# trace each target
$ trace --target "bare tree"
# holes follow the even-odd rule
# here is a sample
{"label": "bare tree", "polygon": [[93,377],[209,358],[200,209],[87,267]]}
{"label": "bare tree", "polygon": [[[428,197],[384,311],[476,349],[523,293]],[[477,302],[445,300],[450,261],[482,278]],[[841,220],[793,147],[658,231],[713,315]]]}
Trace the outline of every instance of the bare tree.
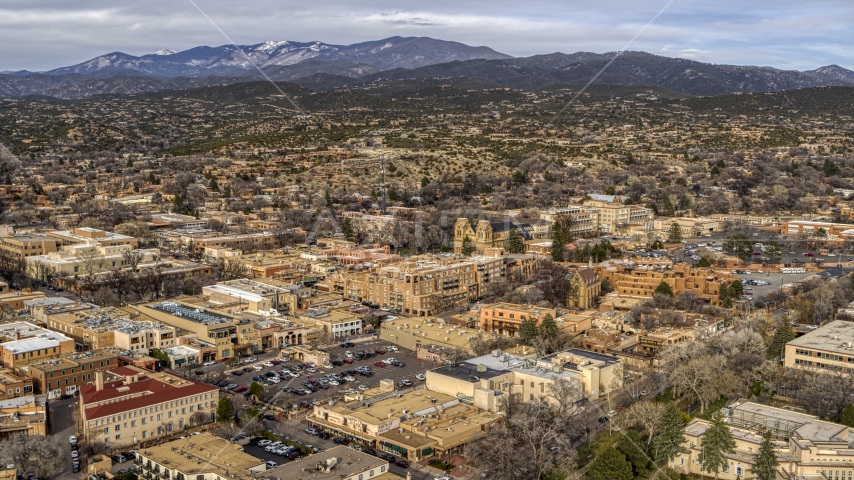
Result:
{"label": "bare tree", "polygon": [[647,448],[651,443],[661,416],[664,410],[664,404],[662,403],[645,400],[634,404],[622,412],[617,420],[622,428],[637,426],[642,428],[648,431]]}
{"label": "bare tree", "polygon": [[36,478],[50,479],[54,478],[62,472],[64,465],[65,454],[67,446],[59,436],[46,437],[38,435],[29,436],[24,434],[18,434],[7,438],[0,442],[0,458],[7,464],[14,464],[23,472],[33,473]]}

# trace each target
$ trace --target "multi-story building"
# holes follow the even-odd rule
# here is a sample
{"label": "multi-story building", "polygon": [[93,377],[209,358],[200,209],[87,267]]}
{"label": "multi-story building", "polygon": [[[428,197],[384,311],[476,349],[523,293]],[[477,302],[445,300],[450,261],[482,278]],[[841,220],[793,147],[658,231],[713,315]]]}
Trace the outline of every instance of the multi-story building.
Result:
{"label": "multi-story building", "polygon": [[295,313],[295,309],[290,308],[298,303],[296,297],[292,290],[281,286],[277,286],[271,283],[248,279],[235,279],[203,287],[202,294],[212,302],[228,305],[238,304],[242,310],[260,314],[275,314],[281,309]]}
{"label": "multi-story building", "polygon": [[361,318],[346,310],[338,309],[331,309],[324,307],[315,307],[307,310],[303,317],[307,319],[315,322],[319,325],[335,339],[349,337],[361,334],[363,330],[363,322]]}
{"label": "multi-story building", "polygon": [[132,320],[128,313],[112,307],[100,308],[90,304],[79,304],[55,305],[40,309],[37,316],[43,318],[48,327],[74,338],[81,350],[97,350],[109,347],[116,347],[124,350],[145,353],[154,348],[161,349],[176,346],[177,329],[173,326],[157,322],[142,320]]}
{"label": "multi-story building", "polygon": [[486,285],[491,282],[500,281],[508,275],[508,258],[502,256],[492,257],[463,257],[456,255],[449,254],[440,256],[422,256],[382,267],[366,273],[339,273],[331,280],[332,290],[342,293],[344,297],[357,302],[366,302],[404,313],[419,316],[431,316],[472,301],[485,294]]}
{"label": "multi-story building", "polygon": [[27,368],[27,373],[31,377],[36,394],[46,394],[51,399],[57,398],[63,395],[72,395],[79,392],[82,386],[95,381],[96,372],[102,372],[118,367],[117,356],[104,350],[103,352],[89,352],[62,356],[56,359],[44,360],[30,364]]}
{"label": "multi-story building", "polygon": [[57,250],[57,240],[43,235],[29,234],[17,234],[15,235],[7,236],[0,239],[0,250],[11,259],[20,261],[33,256],[45,255]]}
{"label": "multi-story building", "polygon": [[74,340],[60,333],[40,327],[28,322],[11,322],[0,325],[0,362],[0,366],[8,368],[19,367],[43,359],[54,358],[67,353],[73,353],[75,349]]}
{"label": "multi-story building", "polygon": [[11,369],[0,369],[0,400],[5,399],[18,397],[26,395],[32,395],[34,392],[33,380],[25,375],[19,374]]}
{"label": "multi-story building", "polygon": [[396,454],[417,462],[429,455],[453,455],[462,453],[467,442],[503,420],[503,415],[483,410],[466,401],[462,403],[458,396],[423,389],[393,396],[393,383],[380,386],[378,395],[386,394],[387,398],[365,403],[359,407],[351,408],[342,404],[333,405],[323,404],[316,406],[307,419],[310,424],[321,430],[334,432],[338,436],[372,444],[379,450]]}
{"label": "multi-story building", "polygon": [[678,225],[683,238],[699,237],[705,234],[721,231],[723,227],[723,222],[717,220],[705,218],[681,217],[656,218],[653,223],[653,228],[659,233],[662,238],[667,238],[670,229],[675,222]]}
{"label": "multi-story building", "polygon": [[841,371],[846,372],[854,372],[854,323],[841,320],[836,320],[791,341],[786,344],[784,355],[784,367],[799,367]]}
{"label": "multi-story building", "polygon": [[663,282],[669,285],[675,295],[685,291],[692,291],[705,300],[712,303],[718,303],[721,283],[739,280],[737,276],[724,271],[716,271],[684,265],[676,265],[670,270],[650,270],[634,269],[632,263],[620,262],[609,262],[595,267],[601,279],[607,278],[614,289],[613,293],[617,296],[642,297],[651,298],[656,288]]}
{"label": "multi-story building", "polygon": [[0,441],[8,441],[9,436],[22,434],[30,436],[37,435],[44,436],[48,434],[47,427],[47,400],[42,396],[27,395],[0,400]]}
{"label": "multi-story building", "polygon": [[212,310],[200,305],[178,300],[152,303],[144,305],[129,307],[146,315],[156,321],[193,333],[199,339],[214,345],[216,354],[201,359],[202,361],[219,360],[236,356],[250,354],[262,349],[261,340],[255,327],[250,320],[241,317]]}
{"label": "multi-story building", "polygon": [[842,238],[847,239],[854,237],[854,227],[850,224],[824,222],[800,220],[791,220],[787,221],[783,221],[780,227],[780,234],[792,237],[815,238],[830,240]]}
{"label": "multi-story building", "polygon": [[594,269],[588,268],[574,270],[570,275],[570,287],[567,296],[566,307],[571,308],[586,309],[594,307],[596,302],[595,299],[599,296],[601,289],[601,281],[598,274]]}
{"label": "multi-story building", "polygon": [[[213,480],[220,479],[249,480],[259,478],[255,475],[266,470],[266,462],[244,452],[243,447],[213,434],[205,432],[194,436],[191,441],[180,439],[153,446],[149,446],[138,450],[134,463],[140,471],[142,478],[178,479],[189,480]],[[297,478],[284,476],[280,478]]]}
{"label": "multi-story building", "polygon": [[514,337],[518,335],[519,328],[522,322],[526,320],[533,319],[538,325],[547,314],[554,319],[557,315],[557,310],[549,308],[537,307],[530,305],[523,305],[504,303],[495,304],[483,305],[480,311],[480,325],[483,330],[487,332],[495,332],[501,335]]}
{"label": "multi-story building", "polygon": [[80,244],[95,244],[104,247],[123,245],[128,245],[133,249],[138,248],[138,242],[136,238],[93,228],[82,227],[66,230],[59,230],[46,232],[46,236],[57,240],[58,245],[62,246]]}
{"label": "multi-story building", "polygon": [[454,252],[458,254],[462,253],[462,247],[466,237],[470,240],[475,251],[482,252],[489,248],[504,248],[506,240],[511,231],[516,231],[523,241],[534,239],[534,226],[529,223],[523,223],[512,217],[508,217],[501,221],[480,220],[474,228],[468,218],[461,218],[456,221],[454,229]]}
{"label": "multi-story building", "polygon": [[371,479],[384,480],[396,480],[401,477],[391,473],[389,462],[376,456],[361,452],[345,446],[336,446],[317,455],[299,459],[279,465],[264,472],[263,477],[268,480],[281,479],[297,479],[306,474],[316,475],[319,479],[324,477],[340,480],[367,480]]}
{"label": "multi-story building", "polygon": [[496,351],[492,354],[470,359],[463,362],[434,369],[427,372],[426,386],[430,390],[457,396],[484,410],[496,411],[500,408],[499,397],[505,394],[519,395],[524,402],[550,398],[552,385],[558,380],[566,380],[577,385],[577,401],[583,396],[597,399],[600,394],[600,386],[620,388],[622,384],[622,361],[615,356],[576,349],[536,359]]}
{"label": "multi-story building", "polygon": [[595,209],[598,215],[598,219],[599,231],[604,234],[617,234],[624,235],[634,230],[650,230],[653,226],[654,213],[651,209],[634,205],[627,205],[598,200],[589,200],[582,203],[586,207]]}
{"label": "multi-story building", "polygon": [[540,214],[540,218],[546,221],[553,223],[556,219],[561,218],[566,220],[573,237],[581,237],[599,235],[599,212],[594,208],[581,205],[569,205],[568,207],[547,209]]}
{"label": "multi-story building", "polygon": [[[827,480],[845,480],[854,476],[854,465],[849,461],[854,452],[854,437],[850,427],[821,420],[813,416],[790,409],[772,407],[744,400],[740,400],[721,409],[736,444],[735,452],[726,455],[726,462],[722,469],[714,475],[723,480],[735,480],[748,477],[763,440],[764,431],[772,432],[778,461],[777,478],[784,480],[796,480],[808,478]],[[670,466],[684,474],[701,475],[701,463],[703,436],[710,426],[709,420],[693,419],[685,428],[686,441],[681,452],[670,462]]]}
{"label": "multi-story building", "polygon": [[56,251],[51,252],[45,255],[31,256],[25,259],[27,271],[31,276],[39,278],[41,270],[48,269],[53,275],[62,277],[107,272],[133,266],[132,262],[137,260],[125,257],[131,252],[138,258],[138,264],[153,262],[160,257],[160,249],[135,249],[127,243],[104,246],[94,243],[76,243],[62,246]]}
{"label": "multi-story building", "polygon": [[137,444],[184,428],[214,421],[216,408],[220,394],[217,387],[191,381],[162,372],[156,373],[132,366],[116,367],[106,373],[96,371],[94,383],[83,385],[80,391],[80,420],[85,438],[102,441],[112,448]]}

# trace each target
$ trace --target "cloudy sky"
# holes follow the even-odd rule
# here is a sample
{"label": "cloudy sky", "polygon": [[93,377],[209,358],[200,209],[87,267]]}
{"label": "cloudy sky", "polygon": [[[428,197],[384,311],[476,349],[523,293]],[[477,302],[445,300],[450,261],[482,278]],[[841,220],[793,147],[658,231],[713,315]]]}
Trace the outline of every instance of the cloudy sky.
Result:
{"label": "cloudy sky", "polygon": [[806,70],[833,63],[854,70],[854,0],[674,0],[645,31],[644,27],[670,0],[430,0],[334,0],[292,1],[254,0],[2,0],[0,8],[0,70],[43,70],[76,64],[114,50],[140,56],[166,47],[178,51],[200,45],[220,45],[230,43],[194,6],[193,1],[237,44],[254,44],[269,40],[321,41],[340,45],[395,36],[425,36],[490,47],[513,56],[579,51],[606,52],[619,50],[643,30],[629,49],[714,63],[766,65],[780,68]]}

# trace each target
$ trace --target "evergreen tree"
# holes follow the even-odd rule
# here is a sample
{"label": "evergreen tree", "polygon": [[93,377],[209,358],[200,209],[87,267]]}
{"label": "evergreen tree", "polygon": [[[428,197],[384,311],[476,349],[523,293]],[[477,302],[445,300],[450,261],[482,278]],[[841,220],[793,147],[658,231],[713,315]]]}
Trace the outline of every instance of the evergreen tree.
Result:
{"label": "evergreen tree", "polygon": [[507,253],[524,253],[525,249],[525,245],[522,238],[518,233],[516,229],[511,229],[505,241],[505,249]]}
{"label": "evergreen tree", "polygon": [[743,285],[740,280],[736,280],[729,283],[729,294],[731,298],[736,299],[741,298],[744,293]]}
{"label": "evergreen tree", "polygon": [[669,296],[673,298],[674,294],[672,288],[666,282],[662,281],[656,288],[654,291],[655,294],[660,294]]}
{"label": "evergreen tree", "polygon": [[556,218],[551,228],[551,237],[552,241],[551,254],[553,261],[557,261],[561,262],[564,261],[564,256],[565,248],[563,227],[560,222]]}
{"label": "evergreen tree", "polygon": [[220,398],[218,403],[216,413],[216,417],[218,422],[226,422],[230,420],[232,415],[233,408],[233,404],[228,396],[224,396]]}
{"label": "evergreen tree", "polygon": [[682,234],[680,225],[674,221],[670,226],[668,230],[668,242],[678,242],[682,240]]}
{"label": "evergreen tree", "polygon": [[783,318],[780,322],[774,333],[768,348],[768,352],[770,356],[776,356],[781,354],[784,346],[789,342],[795,339],[796,335],[787,318]]}
{"label": "evergreen tree", "polygon": [[211,178],[209,186],[210,190],[214,192],[219,192],[219,188],[218,183],[215,178]]}
{"label": "evergreen tree", "polygon": [[630,463],[627,461],[624,455],[612,447],[609,447],[593,460],[585,476],[589,480],[632,480],[634,477]]}
{"label": "evergreen tree", "polygon": [[756,480],[775,480],[778,466],[778,462],[773,442],[773,435],[770,429],[765,432],[763,437],[763,441],[755,458],[753,466],[750,468],[750,472],[754,475]]}
{"label": "evergreen tree", "polygon": [[555,320],[550,314],[546,314],[540,322],[539,331],[540,336],[548,340],[552,340],[557,337],[559,329]]}
{"label": "evergreen tree", "polygon": [[706,257],[702,257],[697,263],[696,266],[702,268],[709,268],[711,267],[711,263],[709,261]]}
{"label": "evergreen tree", "polygon": [[354,241],[354,233],[352,225],[351,217],[345,217],[342,223],[342,232],[348,241]]}
{"label": "evergreen tree", "polygon": [[258,400],[262,401],[264,400],[265,392],[264,387],[259,383],[254,381],[249,385],[249,390],[250,394],[255,396]]}
{"label": "evergreen tree", "polygon": [[854,427],[854,404],[849,404],[843,408],[841,418],[839,422],[850,427]]}
{"label": "evergreen tree", "polygon": [[535,338],[540,334],[535,319],[527,318],[521,322],[519,329],[519,335],[524,343],[529,344],[531,340]]}
{"label": "evergreen tree", "polygon": [[608,278],[603,278],[600,288],[600,293],[603,295],[613,292],[614,290],[613,286]]}
{"label": "evergreen tree", "polygon": [[736,444],[731,431],[725,422],[719,411],[711,416],[711,424],[702,436],[701,444],[702,446],[700,459],[703,470],[710,473],[714,472],[716,480],[720,470],[727,465],[728,461],[727,455],[735,452]]}
{"label": "evergreen tree", "polygon": [[461,250],[462,255],[466,256],[470,256],[474,251],[474,246],[472,240],[466,235],[462,243]]}
{"label": "evergreen tree", "polygon": [[682,445],[686,440],[684,435],[685,427],[685,421],[681,412],[674,403],[668,403],[665,408],[659,420],[657,429],[658,434],[654,441],[654,458],[656,463],[661,464],[666,464],[673,460],[682,450]]}
{"label": "evergreen tree", "polygon": [[632,467],[634,476],[639,478],[649,463],[649,459],[645,451],[640,447],[643,443],[637,431],[630,429],[625,429],[622,436],[618,440],[616,448],[619,453],[623,454]]}

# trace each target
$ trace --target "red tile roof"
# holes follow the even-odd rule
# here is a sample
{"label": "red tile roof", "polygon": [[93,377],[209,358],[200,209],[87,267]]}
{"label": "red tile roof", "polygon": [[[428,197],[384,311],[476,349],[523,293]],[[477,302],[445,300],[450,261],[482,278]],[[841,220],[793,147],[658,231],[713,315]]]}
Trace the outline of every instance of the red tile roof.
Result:
{"label": "red tile roof", "polygon": [[[137,409],[145,406],[157,404],[207,392],[218,391],[217,387],[191,381],[190,385],[176,386],[142,376],[139,381],[125,385],[123,380],[110,382],[105,382],[103,390],[97,392],[95,384],[87,384],[81,388],[81,400],[84,406],[95,403],[116,399],[116,401],[97,406],[85,408],[85,420],[91,420],[117,414]],[[139,373],[130,369],[125,369],[134,374]]]}

